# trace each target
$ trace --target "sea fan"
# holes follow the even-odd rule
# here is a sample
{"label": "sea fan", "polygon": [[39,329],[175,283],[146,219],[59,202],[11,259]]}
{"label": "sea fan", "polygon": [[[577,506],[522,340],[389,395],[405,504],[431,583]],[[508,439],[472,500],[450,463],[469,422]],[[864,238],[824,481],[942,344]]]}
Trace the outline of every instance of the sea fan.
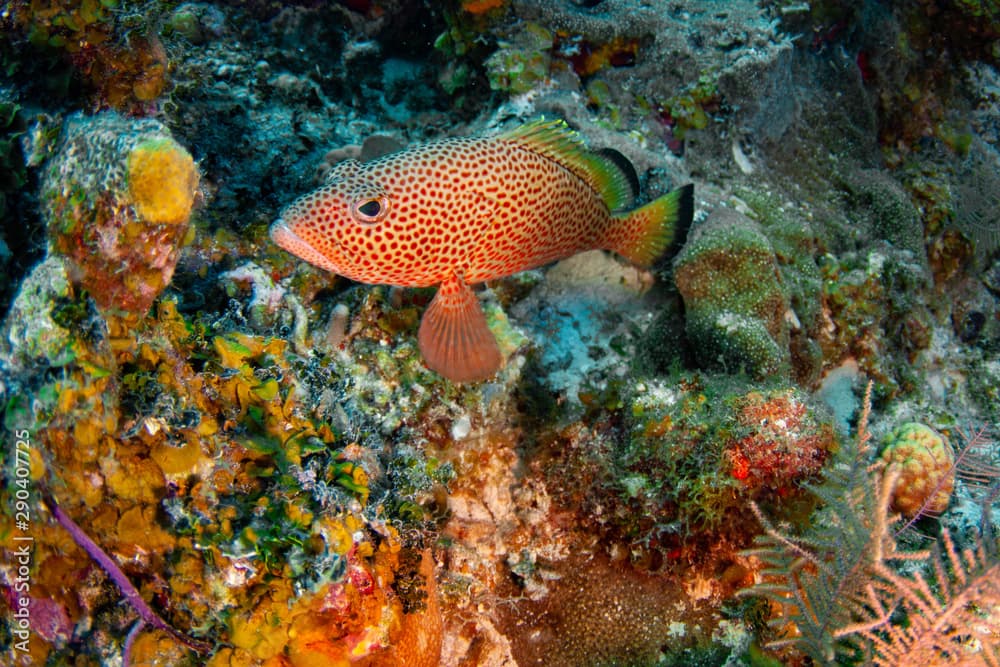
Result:
{"label": "sea fan", "polygon": [[762,582],[743,592],[747,595],[762,595],[777,603],[784,609],[784,613],[770,622],[771,627],[780,630],[785,636],[769,643],[768,648],[797,647],[819,664],[828,664],[846,649],[834,632],[855,620],[855,606],[845,601],[862,601],[865,595],[874,555],[884,550],[891,538],[875,524],[881,493],[881,475],[872,474],[868,467],[870,437],[867,428],[871,389],[869,385],[856,440],[839,451],[823,483],[811,489],[824,502],[813,522],[813,527],[802,537],[793,537],[774,525],[755,504],[751,506],[766,531],[755,540],[755,548],[744,553],[760,560]]}

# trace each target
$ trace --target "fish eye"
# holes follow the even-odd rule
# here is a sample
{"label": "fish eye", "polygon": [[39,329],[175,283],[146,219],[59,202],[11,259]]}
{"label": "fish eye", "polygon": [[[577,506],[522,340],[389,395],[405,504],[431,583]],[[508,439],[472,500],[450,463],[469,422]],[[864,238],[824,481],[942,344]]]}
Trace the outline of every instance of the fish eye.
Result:
{"label": "fish eye", "polygon": [[368,197],[359,199],[351,204],[351,213],[353,218],[357,221],[364,224],[373,224],[382,220],[388,212],[389,204],[388,199],[383,196],[378,197]]}
{"label": "fish eye", "polygon": [[376,200],[370,200],[358,206],[358,211],[364,215],[370,217],[377,217],[381,210],[381,204]]}

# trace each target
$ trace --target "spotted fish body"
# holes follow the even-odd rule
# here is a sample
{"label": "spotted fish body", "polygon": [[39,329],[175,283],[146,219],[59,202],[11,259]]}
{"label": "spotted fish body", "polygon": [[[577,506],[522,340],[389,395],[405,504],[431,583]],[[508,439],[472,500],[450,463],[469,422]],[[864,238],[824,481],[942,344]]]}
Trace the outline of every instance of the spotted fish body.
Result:
{"label": "spotted fish body", "polygon": [[458,382],[481,380],[493,375],[503,362],[477,300],[469,285],[521,272],[589,249],[609,249],[640,265],[648,265],[667,250],[678,227],[686,227],[692,216],[692,188],[688,185],[629,213],[615,213],[630,204],[633,194],[628,173],[603,156],[586,151],[579,138],[560,121],[540,121],[492,138],[450,139],[419,145],[363,163],[348,159],[334,167],[324,186],[292,203],[271,227],[271,238],[284,249],[320,267],[360,282],[404,286],[441,286],[421,324],[418,343],[429,367]]}

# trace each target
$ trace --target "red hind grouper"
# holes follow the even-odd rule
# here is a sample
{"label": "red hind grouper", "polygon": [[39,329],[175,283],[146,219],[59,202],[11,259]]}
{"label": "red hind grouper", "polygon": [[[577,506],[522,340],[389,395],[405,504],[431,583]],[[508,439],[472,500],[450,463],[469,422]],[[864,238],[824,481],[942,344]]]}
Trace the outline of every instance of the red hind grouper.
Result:
{"label": "red hind grouper", "polygon": [[471,285],[528,270],[591,249],[607,249],[640,266],[650,266],[690,224],[693,211],[693,185],[687,185],[632,211],[620,211],[632,203],[634,174],[606,155],[588,152],[576,133],[560,121],[538,121],[495,137],[449,139],[418,145],[363,163],[349,159],[335,165],[324,186],[292,203],[271,226],[270,237],[285,250],[315,265],[362,283],[415,287],[440,286],[423,317],[417,339],[427,367],[458,383],[488,379],[502,366],[502,356]]}

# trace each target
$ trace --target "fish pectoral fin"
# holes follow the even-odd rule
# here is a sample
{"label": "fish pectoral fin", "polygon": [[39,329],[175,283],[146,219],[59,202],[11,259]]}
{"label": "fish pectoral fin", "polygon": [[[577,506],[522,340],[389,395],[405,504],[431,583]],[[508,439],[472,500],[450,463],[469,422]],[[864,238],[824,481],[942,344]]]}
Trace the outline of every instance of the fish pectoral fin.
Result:
{"label": "fish pectoral fin", "polygon": [[468,285],[460,278],[456,276],[443,283],[423,316],[418,335],[418,343],[427,367],[454,382],[464,383],[484,380],[494,375],[502,366],[502,358],[495,337],[488,327],[485,315],[476,296]]}

